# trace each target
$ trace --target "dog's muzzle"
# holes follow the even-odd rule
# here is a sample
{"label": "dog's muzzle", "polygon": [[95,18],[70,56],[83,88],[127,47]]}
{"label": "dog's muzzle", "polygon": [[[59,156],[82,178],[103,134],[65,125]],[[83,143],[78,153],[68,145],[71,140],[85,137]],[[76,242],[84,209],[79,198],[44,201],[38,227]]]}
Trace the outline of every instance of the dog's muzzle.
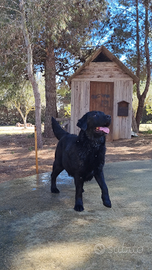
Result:
{"label": "dog's muzzle", "polygon": [[110,115],[106,115],[107,122],[106,122],[105,126],[109,126],[111,122],[111,116]]}

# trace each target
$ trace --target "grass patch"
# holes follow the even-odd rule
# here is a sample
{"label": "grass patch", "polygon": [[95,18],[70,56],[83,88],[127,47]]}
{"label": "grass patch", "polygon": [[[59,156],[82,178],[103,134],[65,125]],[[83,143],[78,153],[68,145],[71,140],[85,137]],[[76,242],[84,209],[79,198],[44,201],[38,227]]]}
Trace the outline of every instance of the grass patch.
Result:
{"label": "grass patch", "polygon": [[148,135],[152,134],[152,130],[148,130],[146,131],[142,131],[143,134],[148,134]]}
{"label": "grass patch", "polygon": [[29,151],[33,151],[34,149],[34,147],[29,147],[28,149]]}
{"label": "grass patch", "polygon": [[28,135],[27,138],[34,138],[35,135],[36,134],[32,133]]}

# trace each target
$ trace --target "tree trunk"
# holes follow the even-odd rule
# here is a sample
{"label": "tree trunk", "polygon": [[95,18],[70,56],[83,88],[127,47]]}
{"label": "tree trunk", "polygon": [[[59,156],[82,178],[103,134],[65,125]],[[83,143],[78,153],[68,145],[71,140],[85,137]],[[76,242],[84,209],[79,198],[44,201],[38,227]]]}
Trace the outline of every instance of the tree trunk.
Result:
{"label": "tree trunk", "polygon": [[19,102],[18,106],[16,102],[13,104],[20,114],[22,118],[24,124],[24,128],[26,128],[26,122],[27,116],[24,117],[24,115],[21,110],[20,105],[20,104]]}
{"label": "tree trunk", "polygon": [[140,122],[142,118],[144,106],[144,100],[145,100],[142,95],[141,95],[139,99],[138,100],[138,106],[136,116],[136,121],[138,132],[139,130],[139,128]]}
{"label": "tree trunk", "polygon": [[[139,17],[138,4],[138,0],[136,0],[136,41],[137,57],[137,67],[136,74],[139,79],[140,77],[140,66],[141,64],[140,61],[141,63],[140,58],[141,58],[140,51],[140,43],[139,28]],[[139,100],[140,96],[140,80],[139,80],[136,85],[137,89],[136,88],[137,93],[137,97]]]}
{"label": "tree trunk", "polygon": [[133,109],[132,110],[132,130],[133,132],[138,133],[137,123],[136,122],[135,115]]}
{"label": "tree trunk", "polygon": [[21,0],[20,3],[21,18],[22,18],[21,22],[22,24],[22,29],[26,47],[27,51],[27,56],[28,60],[27,65],[28,77],[32,85],[35,99],[35,121],[37,129],[37,144],[38,148],[42,148],[43,145],[41,131],[41,104],[40,93],[38,87],[38,85],[34,76],[33,67],[33,55],[32,48],[31,44],[27,27],[26,22],[26,17],[24,7],[24,0]]}
{"label": "tree trunk", "polygon": [[50,137],[48,138],[54,137],[54,134],[52,128],[51,120],[52,116],[55,117],[57,116],[56,101],[56,74],[55,59],[53,42],[50,40],[47,47],[47,52],[45,66],[45,86],[46,104],[45,118],[44,135],[46,137]]}
{"label": "tree trunk", "polygon": [[27,126],[27,116],[25,116],[23,120],[24,124],[24,127],[26,130]]}
{"label": "tree trunk", "polygon": [[148,45],[149,29],[148,11],[149,9],[149,0],[145,0],[144,4],[145,6],[145,42],[144,47],[145,45],[146,62],[146,69],[147,73],[146,84],[144,91],[141,96],[141,93],[140,95],[138,88],[137,88],[138,106],[137,112],[136,115],[136,120],[138,131],[143,112],[145,99],[149,89],[150,81],[150,62],[149,49]]}
{"label": "tree trunk", "polygon": [[33,89],[35,100],[35,120],[37,131],[37,145],[39,149],[43,147],[42,137],[41,130],[41,102],[40,93],[38,87],[38,85],[35,79],[34,75],[30,77],[30,79]]}

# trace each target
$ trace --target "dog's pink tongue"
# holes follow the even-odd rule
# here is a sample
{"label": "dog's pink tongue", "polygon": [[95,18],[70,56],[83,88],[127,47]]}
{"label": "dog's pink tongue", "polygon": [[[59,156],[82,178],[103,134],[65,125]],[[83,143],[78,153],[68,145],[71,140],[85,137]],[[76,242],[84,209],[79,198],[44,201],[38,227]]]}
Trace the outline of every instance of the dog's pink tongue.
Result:
{"label": "dog's pink tongue", "polygon": [[105,127],[99,127],[99,130],[104,132],[108,134],[109,134],[110,131],[109,128]]}

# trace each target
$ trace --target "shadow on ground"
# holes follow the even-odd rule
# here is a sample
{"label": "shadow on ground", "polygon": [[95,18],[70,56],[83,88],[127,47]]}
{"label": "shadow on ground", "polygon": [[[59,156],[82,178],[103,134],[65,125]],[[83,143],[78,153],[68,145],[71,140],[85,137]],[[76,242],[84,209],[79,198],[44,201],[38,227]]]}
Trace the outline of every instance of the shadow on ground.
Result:
{"label": "shadow on ground", "polygon": [[104,170],[112,202],[112,209],[105,208],[102,204],[100,192],[97,183],[93,180],[85,184],[84,203],[85,211],[78,213],[73,210],[75,193],[73,179],[66,176],[64,172],[59,178],[58,185],[61,194],[51,194],[49,180],[50,174],[46,173],[41,175],[19,179],[0,184],[0,270],[21,270],[48,270],[52,269],[63,270],[95,270],[99,269],[110,270],[116,269],[120,270],[147,269],[151,270],[152,260],[152,233],[151,229],[152,225],[152,160],[146,161],[132,161],[106,164]]}

